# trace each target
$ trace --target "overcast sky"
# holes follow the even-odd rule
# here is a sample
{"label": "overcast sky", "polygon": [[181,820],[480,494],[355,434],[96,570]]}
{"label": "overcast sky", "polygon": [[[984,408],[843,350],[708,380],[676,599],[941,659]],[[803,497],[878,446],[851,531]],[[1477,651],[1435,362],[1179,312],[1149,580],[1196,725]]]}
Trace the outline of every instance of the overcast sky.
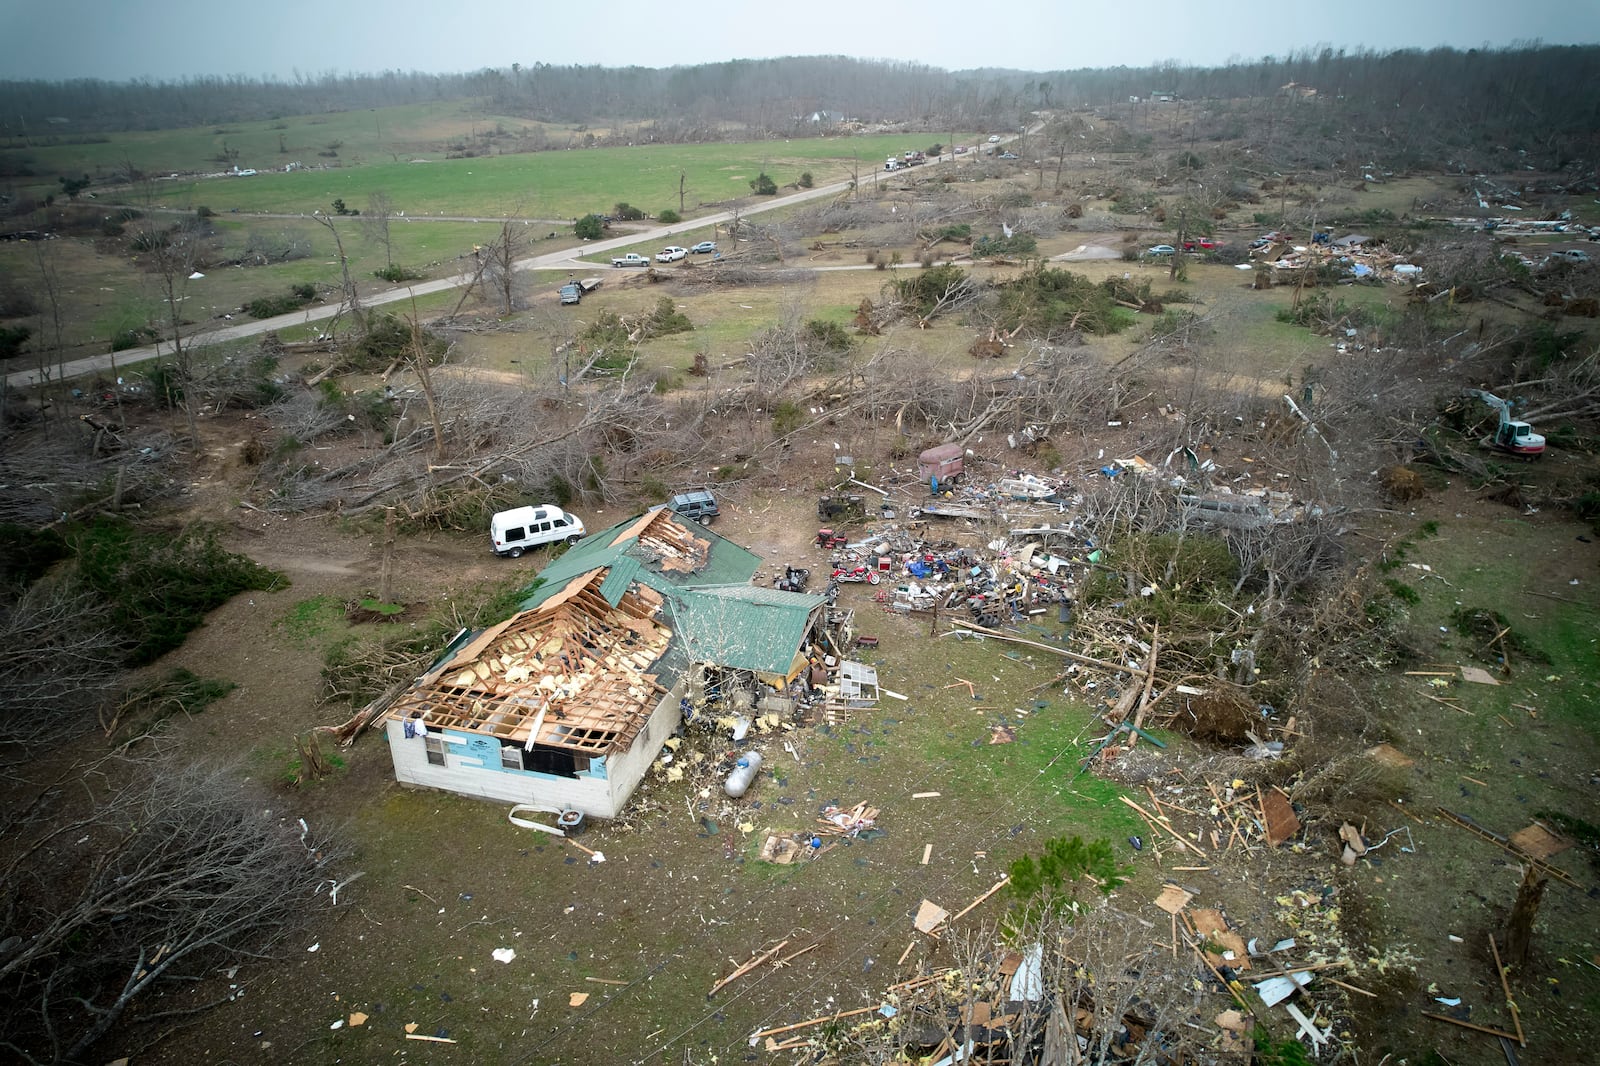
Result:
{"label": "overcast sky", "polygon": [[1600,43],[1600,3],[1590,0],[1440,0],[1392,3],[1304,0],[1276,4],[1259,0],[1093,0],[1013,0],[1007,4],[973,0],[816,0],[795,4],[756,0],[471,0],[467,3],[373,0],[0,0],[1,78],[174,80],[199,74],[289,78],[391,69],[445,73],[522,63],[676,66],[745,58],[827,54],[910,61],[953,70],[993,65],[1028,70],[1147,65],[1169,60],[1205,67],[1308,48],[1496,47],[1537,40],[1547,44]]}

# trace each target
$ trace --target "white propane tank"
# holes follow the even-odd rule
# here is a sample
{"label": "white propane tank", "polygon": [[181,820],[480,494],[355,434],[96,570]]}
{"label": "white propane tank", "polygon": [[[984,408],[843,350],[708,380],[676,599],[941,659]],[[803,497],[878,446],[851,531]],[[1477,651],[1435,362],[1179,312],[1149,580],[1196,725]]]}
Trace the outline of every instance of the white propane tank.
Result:
{"label": "white propane tank", "polygon": [[757,752],[749,752],[739,758],[737,765],[727,778],[724,787],[725,793],[731,798],[737,799],[744,796],[757,774],[762,763],[762,756]]}

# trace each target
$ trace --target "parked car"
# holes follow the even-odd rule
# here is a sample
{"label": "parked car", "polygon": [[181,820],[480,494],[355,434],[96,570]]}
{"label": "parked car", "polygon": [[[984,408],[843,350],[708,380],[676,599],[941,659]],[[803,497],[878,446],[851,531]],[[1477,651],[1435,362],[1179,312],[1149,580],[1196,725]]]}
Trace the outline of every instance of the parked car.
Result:
{"label": "parked car", "polygon": [[1149,247],[1144,254],[1149,257],[1161,257],[1174,255],[1176,250],[1172,245],[1164,244]]}
{"label": "parked car", "polygon": [[648,267],[650,261],[645,257],[636,253],[628,253],[622,256],[614,257],[611,260],[613,267],[624,267],[643,266]]}
{"label": "parked car", "polygon": [[561,286],[558,291],[561,305],[576,305],[580,303],[583,293],[582,287],[576,282],[570,282]]}
{"label": "parked car", "polygon": [[674,495],[668,502],[667,506],[673,511],[702,525],[709,526],[720,511],[715,497],[709,489],[701,488]]}
{"label": "parked car", "polygon": [[1005,160],[1014,160],[1020,157],[1016,154],[1008,151],[1001,153],[998,158]]}
{"label": "parked car", "polygon": [[997,135],[991,135],[988,139],[988,143],[993,144],[998,144],[1001,140],[1000,136],[996,134]]}
{"label": "parked car", "polygon": [[1565,249],[1552,252],[1551,259],[1563,260],[1573,263],[1586,263],[1590,261],[1590,257],[1587,252],[1579,249]]}
{"label": "parked car", "polygon": [[666,263],[676,262],[685,259],[688,253],[686,249],[678,246],[669,246],[656,254],[655,258],[657,262]]}
{"label": "parked car", "polygon": [[587,534],[583,521],[554,504],[545,504],[537,507],[525,506],[496,513],[491,518],[491,550],[498,556],[516,558],[538,546],[563,541],[573,543]]}
{"label": "parked car", "polygon": [[691,254],[708,254],[715,253],[718,249],[715,241],[702,241],[692,246],[689,250]]}
{"label": "parked car", "polygon": [[1209,250],[1216,248],[1220,242],[1214,240],[1209,238],[1198,238],[1184,241],[1183,245],[1184,251]]}

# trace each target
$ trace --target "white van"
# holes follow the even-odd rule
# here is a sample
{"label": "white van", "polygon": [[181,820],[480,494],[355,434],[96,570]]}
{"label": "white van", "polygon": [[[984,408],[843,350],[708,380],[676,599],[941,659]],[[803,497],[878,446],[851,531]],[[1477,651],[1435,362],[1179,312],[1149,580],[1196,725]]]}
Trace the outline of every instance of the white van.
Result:
{"label": "white van", "polygon": [[499,556],[516,558],[532,548],[564,540],[572,544],[587,534],[581,519],[552,504],[536,506],[525,506],[496,513],[492,518],[490,531],[492,551]]}

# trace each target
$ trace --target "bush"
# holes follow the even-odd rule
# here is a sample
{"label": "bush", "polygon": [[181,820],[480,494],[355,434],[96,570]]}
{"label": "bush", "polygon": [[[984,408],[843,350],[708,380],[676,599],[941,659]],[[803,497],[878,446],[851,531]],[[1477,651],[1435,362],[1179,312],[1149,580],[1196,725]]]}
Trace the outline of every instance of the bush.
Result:
{"label": "bush", "polygon": [[763,171],[749,183],[754,194],[760,196],[773,196],[779,191],[775,181]]}
{"label": "bush", "polygon": [[676,224],[682,221],[681,215],[675,210],[668,208],[658,213],[658,221],[664,224]]}
{"label": "bush", "polygon": [[316,296],[315,286],[309,283],[301,283],[293,286],[288,294],[258,298],[245,305],[244,310],[253,318],[262,319],[290,313],[298,309]]}
{"label": "bush", "polygon": [[841,324],[829,320],[811,319],[805,325],[802,332],[803,340],[810,345],[832,353],[843,353],[851,350],[852,338]]}
{"label": "bush", "polygon": [[587,240],[599,240],[603,234],[604,224],[600,216],[590,213],[577,220],[574,224],[574,235],[580,239]]}
{"label": "bush", "polygon": [[[381,370],[397,359],[411,358],[414,353],[414,344],[411,324],[392,315],[383,315],[369,320],[367,332],[345,347],[345,353],[357,370]],[[447,348],[446,342],[426,329],[419,334],[424,355],[434,362],[443,356]]]}
{"label": "bush", "polygon": [[814,185],[814,178],[810,171],[802,172],[798,180],[798,186],[803,189],[811,189]]}
{"label": "bush", "polygon": [[693,324],[676,306],[672,298],[668,296],[662,296],[645,324],[644,336],[649,337],[658,337],[694,330]]}
{"label": "bush", "polygon": [[398,283],[422,278],[424,274],[397,264],[393,264],[374,271],[374,275],[380,279],[393,283]]}
{"label": "bush", "polygon": [[202,220],[214,217],[216,212],[208,206],[204,205],[199,205],[196,210],[196,218]]}
{"label": "bush", "polygon": [[138,347],[155,340],[157,336],[156,330],[148,326],[141,326],[124,329],[114,333],[111,339],[111,352],[117,352]]}
{"label": "bush", "polygon": [[614,207],[613,216],[622,221],[642,221],[646,216],[644,211],[625,202],[619,202]]}
{"label": "bush", "polygon": [[1015,233],[1010,237],[988,235],[978,238],[973,244],[972,249],[974,256],[1028,256],[1037,253],[1037,240],[1031,234]]}
{"label": "bush", "polygon": [[773,408],[771,424],[774,436],[781,437],[793,432],[803,426],[807,412],[804,407],[793,401],[782,401]]}
{"label": "bush", "polygon": [[0,330],[0,360],[13,358],[21,354],[24,345],[32,334],[32,329],[27,326],[2,326]]}

